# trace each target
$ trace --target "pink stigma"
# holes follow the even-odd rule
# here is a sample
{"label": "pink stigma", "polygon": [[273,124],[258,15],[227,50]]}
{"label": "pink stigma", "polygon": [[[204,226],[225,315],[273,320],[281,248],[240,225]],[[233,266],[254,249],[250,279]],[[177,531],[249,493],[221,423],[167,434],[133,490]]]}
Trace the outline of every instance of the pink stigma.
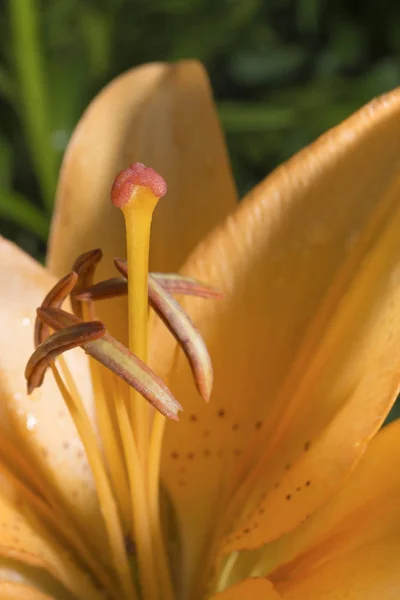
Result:
{"label": "pink stigma", "polygon": [[111,199],[114,205],[120,208],[124,208],[131,198],[134,186],[141,186],[149,188],[157,198],[161,198],[167,193],[167,185],[162,176],[157,173],[154,169],[147,167],[143,164],[138,162],[123,170],[117,175],[114,181],[111,192]]}

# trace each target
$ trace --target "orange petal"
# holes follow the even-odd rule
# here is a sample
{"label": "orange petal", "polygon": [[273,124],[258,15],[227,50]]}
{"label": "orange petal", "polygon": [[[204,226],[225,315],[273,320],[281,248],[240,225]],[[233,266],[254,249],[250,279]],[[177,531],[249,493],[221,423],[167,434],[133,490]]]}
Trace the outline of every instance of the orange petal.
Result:
{"label": "orange petal", "polygon": [[[55,498],[62,503],[84,531],[91,531],[90,541],[95,545],[101,544],[106,548],[103,523],[100,515],[95,488],[82,445],[53,378],[49,372],[43,385],[30,396],[26,395],[26,382],[24,378],[25,365],[34,348],[33,341],[33,332],[36,310],[47,292],[54,284],[53,278],[37,263],[8,241],[0,238],[0,326],[1,334],[0,389],[1,404],[0,425],[1,436],[11,439],[7,446],[12,461],[12,446],[29,460],[30,467],[44,484],[44,490],[50,501]],[[92,416],[92,393],[86,358],[80,350],[70,352],[66,359],[77,381],[88,410]],[[22,459],[18,468],[25,477],[26,461]]]}
{"label": "orange petal", "polygon": [[257,578],[244,580],[228,589],[211,597],[211,600],[278,600],[282,597],[275,591],[272,584],[267,579]]}
{"label": "orange petal", "polygon": [[[208,345],[215,372],[215,384],[209,407],[200,404],[181,354],[174,358],[173,345],[159,328],[156,332],[153,367],[164,377],[185,408],[179,426],[167,424],[163,474],[180,517],[186,554],[197,564],[199,554],[210,542],[215,521],[227,529],[249,499],[249,511],[259,502],[281,480],[289,476],[273,503],[274,511],[258,515],[268,520],[269,534],[272,538],[297,525],[312,509],[325,500],[362,453],[365,444],[383,420],[398,390],[400,318],[396,303],[400,250],[398,214],[400,157],[400,92],[396,91],[370,104],[275,172],[253,192],[232,217],[194,252],[183,272],[221,289],[224,299],[216,304],[187,298],[184,304]],[[246,489],[236,510],[229,508],[233,493],[258,460],[263,462],[255,484]],[[307,504],[309,471],[314,479],[312,502]],[[250,523],[256,532],[254,515]],[[290,466],[299,463],[296,472]],[[290,493],[296,500],[286,500]]]}
{"label": "orange petal", "polygon": [[[158,63],[135,68],[113,81],[92,103],[82,118],[71,140],[63,164],[57,195],[56,211],[52,228],[48,261],[51,271],[58,275],[67,273],[78,254],[92,248],[101,247],[105,256],[97,272],[99,278],[109,277],[113,272],[112,257],[126,255],[123,216],[110,202],[111,185],[118,172],[133,162],[140,161],[157,170],[167,181],[168,193],[160,203],[153,220],[151,252],[151,270],[176,271],[196,243],[230,212],[236,203],[236,194],[227,157],[226,148],[216,114],[207,77],[201,65],[194,61],[185,61],[170,65]],[[112,305],[108,303],[99,309],[99,314]],[[116,312],[108,309],[108,317]]]}
{"label": "orange petal", "polygon": [[400,488],[400,477],[393,467],[400,459],[400,420],[382,431],[370,445],[365,455],[341,489],[328,504],[299,529],[266,548],[266,553],[272,557],[276,565],[283,564],[269,575],[283,597],[299,600],[314,598],[323,600],[345,598],[360,599],[397,598],[400,582],[400,514],[399,510]]}
{"label": "orange petal", "polygon": [[[50,536],[31,513],[24,514],[25,508],[20,501],[14,490],[5,479],[1,478],[0,507],[0,556],[5,566],[9,560],[9,569],[19,571],[18,564],[21,568],[21,574],[24,579],[24,570],[29,576],[29,569],[34,568],[36,572],[38,587],[44,591],[56,590],[64,587],[81,600],[101,600],[102,595],[95,587],[86,574],[79,569],[59,546],[57,542]],[[0,578],[4,579],[4,574]]]}
{"label": "orange petal", "polygon": [[29,586],[21,583],[17,583],[5,581],[0,581],[0,597],[4,600],[52,600],[52,597],[37,590],[36,590]]}
{"label": "orange petal", "polygon": [[[396,349],[400,343],[400,218],[400,177],[397,177],[387,199],[391,199],[394,206],[377,232],[345,292],[325,331],[321,331],[321,338],[291,393],[287,408],[266,446],[265,453],[244,490],[251,490],[254,511],[248,513],[234,539],[227,540],[226,550],[258,547],[291,530],[306,518],[328,498],[355,465],[364,452],[367,443],[379,428],[400,391],[400,358]],[[252,508],[246,497],[248,509]],[[270,514],[277,515],[272,521]]]}

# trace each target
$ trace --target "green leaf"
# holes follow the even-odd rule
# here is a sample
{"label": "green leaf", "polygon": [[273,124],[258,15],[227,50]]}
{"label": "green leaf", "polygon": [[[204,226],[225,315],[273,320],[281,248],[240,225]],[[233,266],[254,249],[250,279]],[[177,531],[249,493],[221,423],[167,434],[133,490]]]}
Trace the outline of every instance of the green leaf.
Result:
{"label": "green leaf", "polygon": [[294,109],[287,107],[272,106],[262,103],[245,103],[221,102],[217,105],[224,130],[229,133],[262,132],[280,129],[284,127],[291,126],[295,123],[295,113]]}
{"label": "green leaf", "polygon": [[46,242],[49,228],[49,221],[43,212],[36,206],[21,194],[11,191],[0,189],[0,216],[29,231],[35,234],[41,241]]}

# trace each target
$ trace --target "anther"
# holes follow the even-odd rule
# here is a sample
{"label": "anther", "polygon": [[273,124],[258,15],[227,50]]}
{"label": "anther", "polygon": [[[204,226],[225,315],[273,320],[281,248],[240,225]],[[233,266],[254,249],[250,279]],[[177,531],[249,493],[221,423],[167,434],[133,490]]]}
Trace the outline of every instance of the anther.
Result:
{"label": "anther", "polygon": [[[215,299],[222,299],[222,294],[218,290],[199,281],[193,278],[182,276],[176,273],[153,273],[155,272],[149,274],[169,292],[177,294],[197,296],[197,297]],[[127,262],[124,260],[119,258],[115,258],[114,263],[116,267],[123,276],[127,277],[128,271]]]}
{"label": "anther", "polygon": [[126,278],[112,278],[97,283],[87,288],[75,296],[76,299],[80,301],[94,301],[114,298],[120,296],[127,295],[128,291],[128,286]]}
{"label": "anther", "polygon": [[198,390],[205,401],[209,400],[212,389],[213,381],[213,373],[211,361],[207,348],[200,334],[188,316],[176,301],[171,294],[150,275],[149,278],[149,303],[168,328],[183,349],[189,361]]}
{"label": "anther", "polygon": [[27,390],[29,395],[36,388],[42,384],[46,370],[55,359],[62,353],[77,347],[84,346],[88,343],[101,337],[106,331],[105,327],[101,322],[95,321],[93,322],[82,322],[57,331],[45,339],[36,349],[28,361],[25,371],[25,375],[27,382]]}
{"label": "anther", "polygon": [[[148,279],[148,289],[149,303],[174,336],[184,351],[189,361],[197,387],[204,400],[208,401],[212,390],[213,378],[213,373],[211,361],[208,352],[207,348],[200,334],[188,316],[173,297],[156,278],[149,274]],[[127,267],[126,262],[119,259],[115,259],[115,263],[119,271],[126,277],[128,277]]]}
{"label": "anther", "polygon": [[[55,284],[55,285],[49,292],[44,299],[41,305],[43,307],[49,307],[60,308],[67,297],[76,285],[79,276],[73,271],[72,271]],[[34,331],[34,343],[35,347],[42,343],[50,334],[49,328],[39,319],[36,316]]]}
{"label": "anther", "polygon": [[93,249],[79,256],[75,261],[72,268],[77,274],[78,278],[74,290],[73,294],[71,294],[71,303],[73,311],[78,317],[82,318],[82,307],[80,302],[75,297],[83,290],[89,287],[93,284],[93,279],[96,268],[99,262],[101,261],[103,254],[100,249]]}
{"label": "anther", "polygon": [[[129,385],[135,389],[160,412],[172,420],[178,420],[178,412],[183,410],[181,406],[164,383],[148,366],[119,342],[109,335],[104,328],[101,338],[78,344],[86,353],[112,371]],[[39,308],[37,312],[40,319],[53,329],[60,330],[85,323],[77,317],[60,309],[46,308]]]}

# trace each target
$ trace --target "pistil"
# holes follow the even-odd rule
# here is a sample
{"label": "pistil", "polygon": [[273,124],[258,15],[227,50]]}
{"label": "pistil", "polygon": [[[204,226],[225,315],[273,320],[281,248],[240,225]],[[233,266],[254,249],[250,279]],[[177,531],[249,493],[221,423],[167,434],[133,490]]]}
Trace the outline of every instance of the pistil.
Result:
{"label": "pistil", "polygon": [[[166,184],[162,177],[153,170],[138,162],[119,174],[114,183],[112,191],[112,202],[122,210],[125,219],[127,244],[128,274],[129,346],[131,352],[144,361],[147,361],[148,343],[148,270],[150,231],[153,212],[160,197],[166,194]],[[137,497],[133,499],[135,534],[138,553],[140,579],[145,600],[152,600],[171,597],[172,593],[167,558],[163,545],[159,523],[158,507],[154,507],[149,501],[148,470],[148,457],[150,430],[152,413],[138,392],[130,389],[130,415],[133,434],[133,440],[128,433],[124,419],[125,442],[130,444],[132,458],[137,456],[137,469],[134,481],[130,473],[131,493]]]}
{"label": "pistil", "polygon": [[[145,167],[142,163],[136,163],[119,174],[114,183],[112,191],[112,202],[121,209],[125,218],[128,262],[128,303],[129,325],[129,350],[146,363],[148,348],[148,270],[150,231],[153,213],[158,201],[166,192],[166,183],[153,169]],[[131,415],[132,425],[141,461],[146,462],[150,421],[149,408],[143,401],[140,395],[132,389],[131,396]]]}

